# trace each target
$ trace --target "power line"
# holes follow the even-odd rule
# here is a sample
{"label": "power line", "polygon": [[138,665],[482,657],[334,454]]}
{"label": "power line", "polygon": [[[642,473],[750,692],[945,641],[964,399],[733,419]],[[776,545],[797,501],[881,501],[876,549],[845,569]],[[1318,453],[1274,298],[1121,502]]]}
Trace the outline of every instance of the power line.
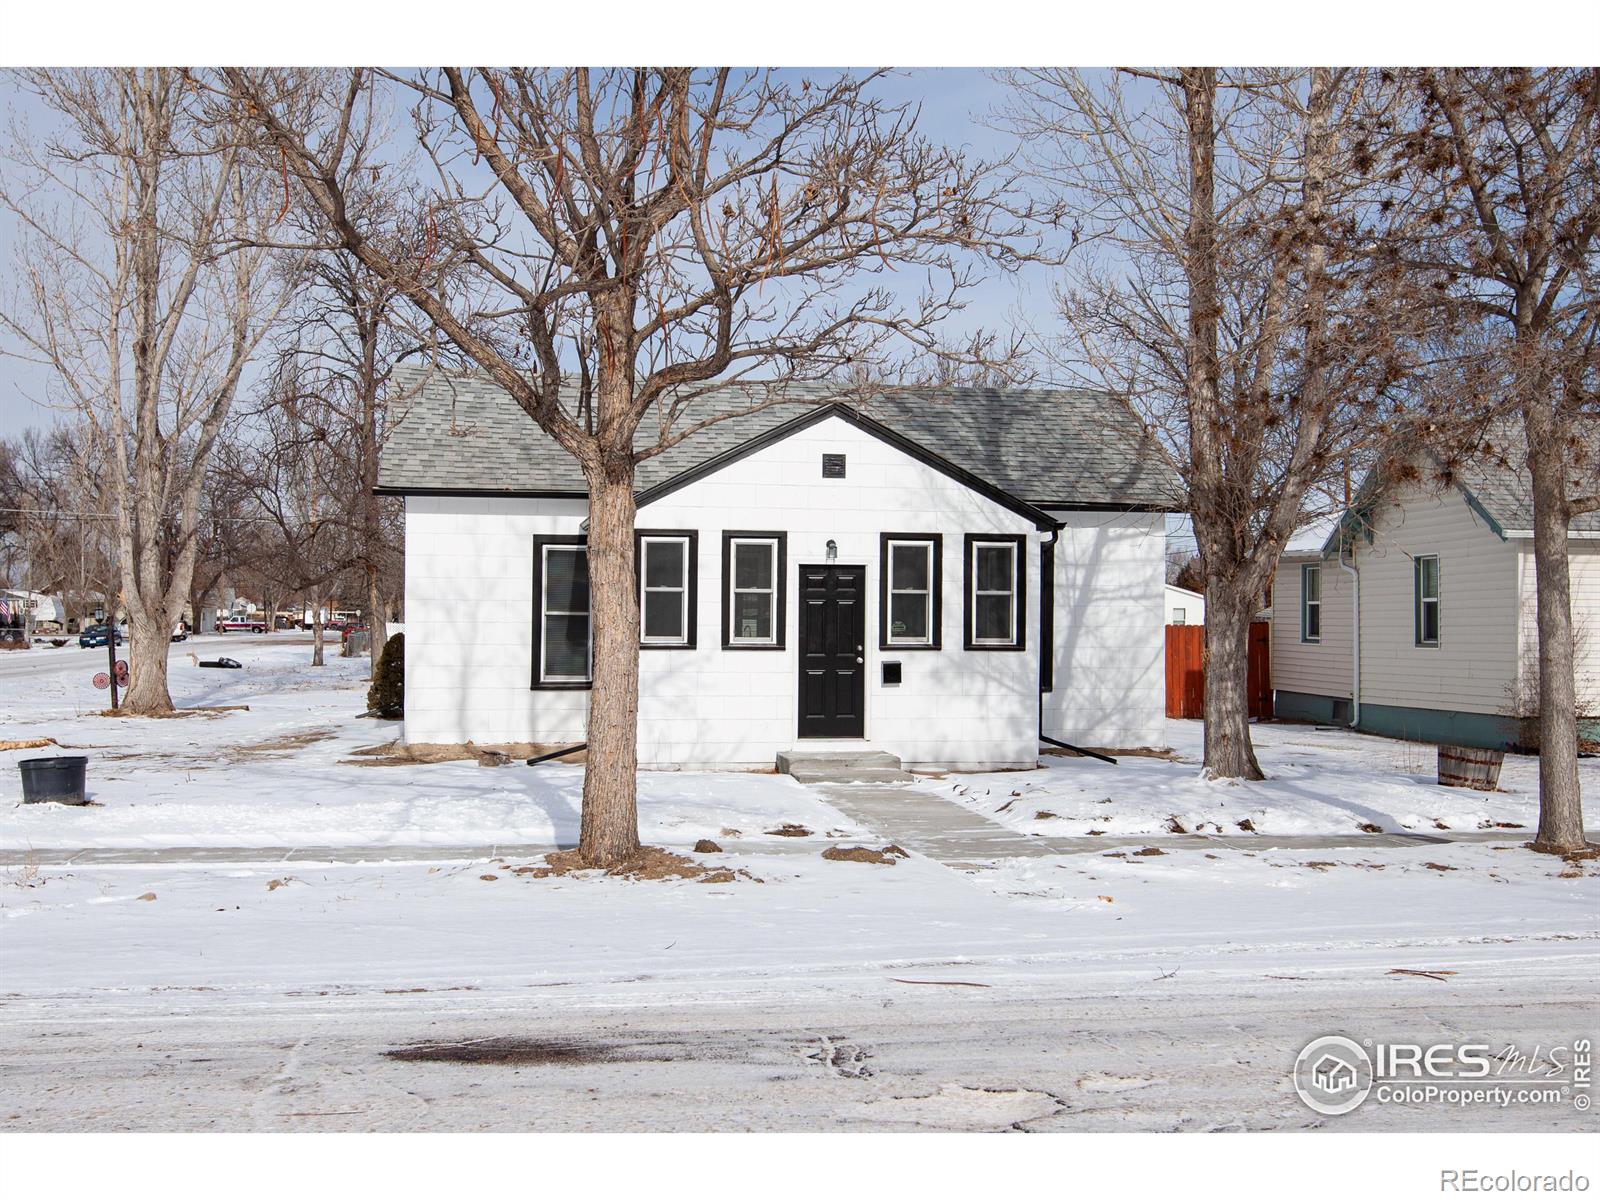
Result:
{"label": "power line", "polygon": [[[113,519],[113,514],[61,509],[28,508],[0,506],[0,512],[28,515],[73,517],[108,521]],[[205,522],[248,523],[275,523],[275,518],[264,516],[242,516],[220,517],[209,516],[200,519]]]}

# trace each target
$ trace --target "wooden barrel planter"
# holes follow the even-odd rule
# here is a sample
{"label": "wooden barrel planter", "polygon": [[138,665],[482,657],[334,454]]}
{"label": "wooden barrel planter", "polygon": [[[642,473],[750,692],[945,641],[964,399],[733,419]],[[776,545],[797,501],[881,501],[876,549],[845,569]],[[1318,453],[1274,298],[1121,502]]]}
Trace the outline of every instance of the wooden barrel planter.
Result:
{"label": "wooden barrel planter", "polygon": [[1441,786],[1463,787],[1486,791],[1498,790],[1498,781],[1504,758],[1504,751],[1466,747],[1441,745],[1438,749],[1437,781]]}

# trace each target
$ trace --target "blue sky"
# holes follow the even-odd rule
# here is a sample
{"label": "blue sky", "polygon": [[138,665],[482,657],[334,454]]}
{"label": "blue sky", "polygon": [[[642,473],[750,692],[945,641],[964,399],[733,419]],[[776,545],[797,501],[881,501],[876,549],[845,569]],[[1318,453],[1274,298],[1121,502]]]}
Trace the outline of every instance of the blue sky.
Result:
{"label": "blue sky", "polygon": [[[921,69],[897,73],[880,82],[877,93],[886,99],[921,104],[920,128],[930,137],[981,155],[1000,155],[1011,149],[1011,139],[984,126],[983,117],[1003,98],[1004,88],[982,70],[962,69]],[[952,333],[975,327],[1009,328],[1018,309],[1043,318],[1049,303],[1049,275],[1041,268],[1015,275],[992,269],[981,288],[974,293],[968,310],[951,328]],[[0,356],[0,431],[11,436],[24,427],[72,420],[71,414],[39,404],[48,395],[48,373],[8,355]],[[15,80],[0,76],[0,94],[7,116],[19,116],[36,126],[50,123],[50,114],[16,87]],[[0,277],[12,271],[13,224],[8,215],[0,212]],[[16,348],[0,334],[0,350]],[[907,277],[904,286],[914,288],[918,281]]]}

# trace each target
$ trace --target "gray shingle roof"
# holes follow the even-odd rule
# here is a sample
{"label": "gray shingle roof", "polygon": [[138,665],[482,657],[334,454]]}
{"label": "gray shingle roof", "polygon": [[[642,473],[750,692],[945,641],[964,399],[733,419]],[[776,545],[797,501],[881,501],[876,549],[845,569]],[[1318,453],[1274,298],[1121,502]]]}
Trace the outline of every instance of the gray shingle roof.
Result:
{"label": "gray shingle roof", "polygon": [[[1457,482],[1498,525],[1503,533],[1528,532],[1533,529],[1532,481],[1526,466],[1527,444],[1521,421],[1497,421],[1486,437],[1482,453],[1466,463],[1458,471]],[[1586,452],[1570,461],[1568,495],[1593,494],[1600,482],[1600,426],[1585,421],[1578,434],[1587,444]],[[1574,517],[1568,531],[1600,532],[1600,511]]]}
{"label": "gray shingle roof", "polygon": [[[1074,389],[1012,389],[943,388],[912,393],[878,393],[851,408],[1016,498],[1041,507],[1125,507],[1175,511],[1181,508],[1179,481],[1166,457],[1127,402],[1105,393]],[[379,488],[387,492],[584,493],[586,488],[579,466],[499,387],[480,375],[436,372],[396,380],[411,393],[401,400],[380,459]],[[837,390],[819,384],[789,385],[784,403],[717,423],[639,465],[639,490],[662,484],[838,398]],[[759,386],[747,384],[710,394],[692,404],[680,427],[716,411],[748,407]],[[647,420],[638,437],[641,446],[655,441],[659,430]]]}
{"label": "gray shingle roof", "polygon": [[[1500,537],[1528,536],[1533,528],[1532,481],[1526,465],[1527,443],[1521,420],[1503,419],[1492,422],[1473,453],[1462,457],[1448,474],[1443,457],[1424,442],[1411,452],[1424,465],[1423,478],[1439,489],[1454,487],[1485,518]],[[1357,531],[1363,531],[1370,542],[1374,513],[1390,501],[1397,481],[1390,472],[1373,472],[1362,482],[1354,501],[1331,530],[1321,548],[1322,556],[1334,554]],[[1600,421],[1586,419],[1579,422],[1576,433],[1581,445],[1569,460],[1568,496],[1593,494],[1600,486]],[[1569,522],[1569,533],[1600,533],[1600,512],[1581,514]],[[1285,553],[1306,553],[1308,548],[1303,546]]]}

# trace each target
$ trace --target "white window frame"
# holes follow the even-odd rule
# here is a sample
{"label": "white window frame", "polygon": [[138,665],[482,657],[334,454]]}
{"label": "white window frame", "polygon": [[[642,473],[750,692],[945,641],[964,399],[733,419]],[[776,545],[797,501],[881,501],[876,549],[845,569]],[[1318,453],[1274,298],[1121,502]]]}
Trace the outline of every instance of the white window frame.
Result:
{"label": "white window frame", "polygon": [[[539,682],[550,684],[592,684],[593,668],[593,631],[592,596],[588,611],[570,610],[551,610],[548,606],[548,589],[550,556],[552,552],[580,554],[587,558],[587,545],[545,544],[541,550],[540,647]],[[553,675],[548,672],[547,661],[550,644],[547,620],[551,615],[566,616],[585,616],[587,624],[586,651],[586,672],[583,676]]]}
{"label": "white window frame", "polygon": [[[733,646],[774,646],[778,645],[779,596],[783,581],[780,577],[779,539],[764,537],[733,537],[727,541],[729,558],[728,571],[728,645]],[[741,637],[737,630],[738,610],[737,597],[741,594],[769,594],[769,635],[765,637]],[[771,586],[764,588],[740,588],[737,583],[737,563],[740,546],[761,546],[769,552]]]}
{"label": "white window frame", "polygon": [[[1321,595],[1322,571],[1321,564],[1301,564],[1301,642],[1307,644],[1319,644],[1322,639],[1321,617],[1322,601]],[[1309,597],[1306,583],[1314,575],[1317,582],[1317,596],[1314,600]],[[1316,633],[1311,632],[1311,609],[1316,608]]]}
{"label": "white window frame", "polygon": [[[886,642],[893,646],[925,647],[932,646],[935,640],[935,612],[934,599],[937,582],[934,577],[936,553],[932,538],[903,538],[887,540],[886,593],[888,597],[888,611],[885,615]],[[923,636],[896,636],[893,631],[893,596],[919,594],[924,596],[925,632]],[[926,571],[922,588],[898,588],[894,586],[895,573],[894,566],[896,551],[901,547],[922,549],[924,556]]]}
{"label": "white window frame", "polygon": [[[640,537],[639,563],[641,644],[649,646],[688,646],[690,638],[690,584],[691,538],[685,535],[655,535],[645,534]],[[679,610],[680,614],[679,633],[668,636],[647,636],[645,632],[646,624],[646,596],[651,593],[677,593],[680,599]],[[651,546],[656,544],[677,544],[681,549],[681,577],[676,585],[649,585],[648,560]]]}
{"label": "white window frame", "polygon": [[[1014,647],[1018,645],[1021,616],[1018,610],[1019,578],[1021,567],[1021,552],[1017,541],[996,539],[992,540],[975,539],[969,543],[968,571],[971,582],[971,593],[968,604],[969,614],[968,640],[972,646],[981,648],[998,647]],[[983,589],[979,587],[978,555],[981,548],[1002,547],[1009,553],[1012,564],[1010,587],[1006,590]],[[981,638],[977,636],[979,596],[1007,596],[1009,601],[1010,628],[1008,636],[1001,638]]]}
{"label": "white window frame", "polygon": [[[1439,556],[1435,554],[1415,555],[1414,562],[1414,624],[1415,646],[1427,648],[1436,648],[1440,645],[1442,634],[1442,576]],[[1430,596],[1424,592],[1427,571],[1425,565],[1429,562],[1433,563],[1434,581],[1434,593]],[[1431,603],[1434,611],[1434,638],[1426,638],[1426,610]]]}

